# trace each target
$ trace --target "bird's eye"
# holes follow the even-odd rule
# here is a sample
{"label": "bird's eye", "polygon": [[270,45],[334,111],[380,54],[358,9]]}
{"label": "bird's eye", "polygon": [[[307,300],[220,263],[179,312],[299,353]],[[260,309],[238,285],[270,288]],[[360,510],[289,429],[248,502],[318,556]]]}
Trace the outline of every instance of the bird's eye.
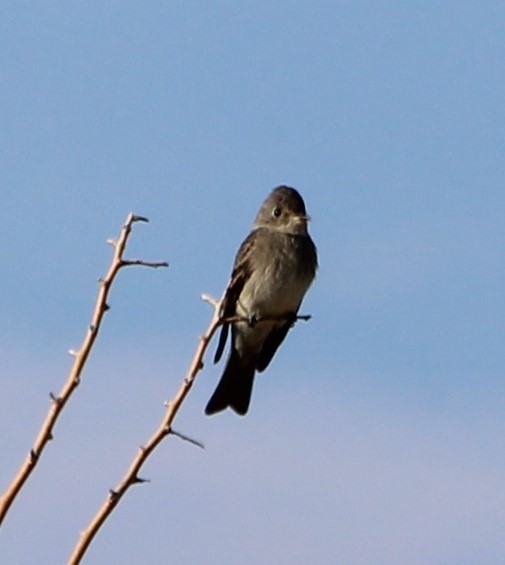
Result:
{"label": "bird's eye", "polygon": [[273,209],[272,215],[276,218],[280,217],[280,216],[282,212],[281,208],[277,207]]}

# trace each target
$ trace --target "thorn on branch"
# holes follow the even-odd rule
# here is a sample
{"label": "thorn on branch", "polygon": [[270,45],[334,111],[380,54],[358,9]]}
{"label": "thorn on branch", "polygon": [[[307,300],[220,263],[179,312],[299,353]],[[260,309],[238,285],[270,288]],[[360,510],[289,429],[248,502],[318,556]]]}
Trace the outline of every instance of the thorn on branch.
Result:
{"label": "thorn on branch", "polygon": [[116,501],[118,498],[118,492],[112,489],[109,489],[109,502],[111,503],[116,502]]}
{"label": "thorn on branch", "polygon": [[32,448],[30,451],[30,462],[31,464],[35,464],[38,460],[39,456]]}
{"label": "thorn on branch", "polygon": [[104,303],[103,306],[103,311],[105,312],[109,310],[110,310],[110,306],[106,303]]}
{"label": "thorn on branch", "polygon": [[132,481],[132,484],[139,484],[150,483],[151,481],[150,479],[140,478],[142,477],[135,476]]}
{"label": "thorn on branch", "polygon": [[106,242],[108,244],[115,248],[117,245],[117,241],[113,239],[107,239]]}
{"label": "thorn on branch", "polygon": [[61,397],[57,397],[53,392],[50,392],[49,394],[51,401],[55,404],[59,404],[61,401]]}
{"label": "thorn on branch", "polygon": [[168,433],[175,436],[196,446],[202,449],[206,449],[205,448],[204,444],[192,438],[174,430],[171,428],[169,428]]}
{"label": "thorn on branch", "polygon": [[149,221],[150,220],[146,217],[138,215],[132,215],[131,218],[131,223],[138,222],[143,222],[148,223]]}
{"label": "thorn on branch", "polygon": [[210,304],[215,308],[217,308],[219,304],[219,301],[215,299],[215,298],[211,296],[206,294],[202,294],[201,297],[202,300]]}
{"label": "thorn on branch", "polygon": [[77,351],[73,349],[69,349],[68,352],[71,356],[75,357],[79,354],[78,353]]}

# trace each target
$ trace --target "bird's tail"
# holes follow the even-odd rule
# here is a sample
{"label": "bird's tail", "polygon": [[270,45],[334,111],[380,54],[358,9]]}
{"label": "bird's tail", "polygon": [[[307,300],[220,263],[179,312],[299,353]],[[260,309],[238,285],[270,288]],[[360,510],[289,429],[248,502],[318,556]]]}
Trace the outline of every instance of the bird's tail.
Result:
{"label": "bird's tail", "polygon": [[211,415],[230,407],[240,415],[245,415],[249,407],[252,392],[255,369],[254,359],[246,365],[234,347],[232,347],[224,372],[217,387],[209,401],[205,409],[205,415]]}

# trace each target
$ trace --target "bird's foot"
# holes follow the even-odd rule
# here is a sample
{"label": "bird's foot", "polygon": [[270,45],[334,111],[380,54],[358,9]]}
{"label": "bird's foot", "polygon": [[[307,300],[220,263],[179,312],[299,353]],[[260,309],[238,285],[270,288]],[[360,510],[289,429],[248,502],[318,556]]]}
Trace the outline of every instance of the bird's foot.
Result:
{"label": "bird's foot", "polygon": [[286,314],[286,320],[290,325],[292,327],[294,326],[298,318],[297,313],[292,312]]}
{"label": "bird's foot", "polygon": [[250,328],[254,328],[260,319],[258,315],[254,314],[250,314],[248,318],[248,324]]}

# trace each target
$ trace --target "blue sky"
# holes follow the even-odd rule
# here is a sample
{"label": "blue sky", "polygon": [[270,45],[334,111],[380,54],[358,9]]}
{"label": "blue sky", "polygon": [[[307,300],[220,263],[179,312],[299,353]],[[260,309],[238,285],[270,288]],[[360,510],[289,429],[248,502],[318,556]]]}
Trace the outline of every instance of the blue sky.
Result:
{"label": "blue sky", "polygon": [[19,565],[64,563],[81,531],[163,416],[163,402],[175,393],[212,312],[198,297],[203,292],[219,296],[227,280],[234,255],[265,195],[283,182],[301,190],[312,218],[311,232],[319,248],[320,272],[301,309],[314,319],[296,325],[266,373],[257,377],[251,410],[246,419],[227,413],[207,419],[202,412],[222,370],[208,359],[174,427],[206,444],[203,451],[172,438],[164,442],[141,473],[153,482],[130,491],[96,538],[85,561],[94,564],[288,563],[487,565],[505,562],[505,380],[505,255],[505,167],[505,6],[500,2],[362,2],[15,2],[0,8],[0,177],[2,200],[0,371],[3,405],[0,415],[0,488],[6,487],[27,451],[48,408],[48,391],[59,391],[72,361],[65,350],[78,347],[89,322],[99,277],[106,272],[112,251],[104,240],[116,236],[129,211],[148,216],[151,224],[135,226],[127,257],[170,261],[168,271],[125,269],[115,283],[106,320],[78,390],[62,416],[40,464],[6,519],[0,538],[0,561]]}

